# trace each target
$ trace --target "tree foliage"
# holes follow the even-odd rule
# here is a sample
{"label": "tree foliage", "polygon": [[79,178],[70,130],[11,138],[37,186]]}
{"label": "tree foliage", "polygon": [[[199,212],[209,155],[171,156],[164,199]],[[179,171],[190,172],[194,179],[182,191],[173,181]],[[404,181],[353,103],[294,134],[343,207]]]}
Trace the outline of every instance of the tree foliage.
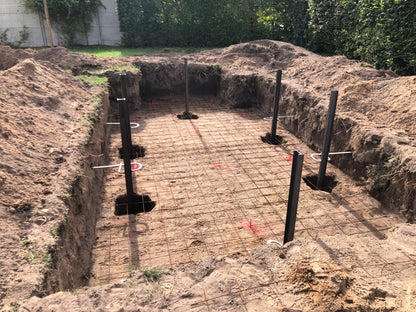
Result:
{"label": "tree foliage", "polygon": [[[59,28],[61,32],[64,36],[68,44],[72,44],[77,33],[82,33],[85,37],[90,29],[94,14],[98,11],[98,9],[102,4],[101,0],[48,0],[47,2],[48,10],[52,23]],[[36,12],[44,13],[44,9],[43,0],[24,0],[26,7]]]}

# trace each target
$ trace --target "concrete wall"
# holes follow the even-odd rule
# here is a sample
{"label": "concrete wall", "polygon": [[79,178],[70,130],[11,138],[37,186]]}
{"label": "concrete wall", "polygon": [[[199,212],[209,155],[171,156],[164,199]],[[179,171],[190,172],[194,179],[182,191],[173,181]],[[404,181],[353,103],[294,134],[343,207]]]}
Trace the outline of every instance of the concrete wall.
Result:
{"label": "concrete wall", "polygon": [[[36,47],[49,46],[49,38],[45,19],[41,16],[25,9],[23,0],[0,0],[0,35],[7,29],[8,42],[15,43],[20,39],[19,33],[26,26],[29,33],[29,38],[20,46],[25,47]],[[121,34],[119,28],[119,23],[116,8],[116,0],[101,0],[104,6],[99,9],[98,14],[94,18],[91,29],[87,37],[80,35],[76,38],[76,43],[83,45],[119,45],[121,42]],[[52,29],[54,45],[64,45],[65,43],[63,36],[53,29]]]}

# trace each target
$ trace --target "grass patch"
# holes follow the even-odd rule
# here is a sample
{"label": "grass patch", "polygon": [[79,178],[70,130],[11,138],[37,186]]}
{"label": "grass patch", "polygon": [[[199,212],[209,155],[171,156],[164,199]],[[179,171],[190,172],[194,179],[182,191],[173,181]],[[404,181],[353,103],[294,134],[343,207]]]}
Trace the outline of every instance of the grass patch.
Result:
{"label": "grass patch", "polygon": [[156,48],[130,48],[120,47],[98,46],[89,46],[87,47],[74,47],[69,49],[73,52],[84,53],[91,54],[100,57],[116,57],[121,58],[131,56],[135,56],[148,55],[155,52],[165,52],[167,53],[172,52],[176,52],[189,53],[201,51],[208,48],[197,47],[193,48],[188,47],[186,48],[177,47],[167,48],[160,47]]}
{"label": "grass patch", "polygon": [[137,67],[133,65],[123,65],[119,66],[115,66],[108,68],[97,70],[91,70],[90,73],[94,75],[103,75],[106,73],[111,71],[116,72],[123,73],[127,72],[131,72],[134,74],[136,74],[140,72],[140,67]]}
{"label": "grass patch", "polygon": [[78,75],[77,78],[92,84],[95,85],[103,85],[107,83],[107,77],[101,77],[93,75],[89,76],[87,75]]}
{"label": "grass patch", "polygon": [[162,271],[160,268],[155,267],[153,268],[144,270],[143,273],[144,276],[147,281],[151,280],[152,281],[156,282],[157,280],[158,282],[161,277]]}

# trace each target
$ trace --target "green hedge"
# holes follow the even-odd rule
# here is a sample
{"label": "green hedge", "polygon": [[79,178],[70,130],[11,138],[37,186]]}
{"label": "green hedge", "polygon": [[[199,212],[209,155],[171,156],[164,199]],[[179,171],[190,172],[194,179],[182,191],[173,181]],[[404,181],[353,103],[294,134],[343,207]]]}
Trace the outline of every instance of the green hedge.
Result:
{"label": "green hedge", "polygon": [[329,54],[343,54],[348,57],[364,61],[374,65],[378,68],[391,69],[402,75],[416,75],[416,0],[346,0],[342,1],[330,0],[323,1],[311,0],[309,6],[310,22],[310,28],[312,32],[311,40],[308,44],[312,50]]}

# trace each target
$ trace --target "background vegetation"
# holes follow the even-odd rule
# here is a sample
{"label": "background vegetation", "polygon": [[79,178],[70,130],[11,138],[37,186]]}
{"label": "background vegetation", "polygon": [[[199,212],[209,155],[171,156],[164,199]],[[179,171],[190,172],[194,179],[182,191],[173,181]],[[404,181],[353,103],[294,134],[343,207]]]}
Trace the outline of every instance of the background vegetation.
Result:
{"label": "background vegetation", "polygon": [[[123,46],[128,48],[169,47],[218,47],[258,39],[270,39],[290,42],[318,53],[329,55],[340,54],[372,64],[378,68],[391,69],[402,75],[416,75],[416,0],[116,0],[121,29]],[[102,4],[100,0],[47,0],[51,18],[65,36],[69,45],[77,33],[87,34],[94,15]],[[43,12],[43,0],[24,0],[27,7],[35,11]]]}
{"label": "background vegetation", "polygon": [[123,34],[122,43],[127,47],[178,46],[205,46],[218,47],[252,40],[265,38],[290,42],[322,54],[342,54],[374,65],[378,68],[390,68],[401,74],[416,74],[416,0],[411,0],[117,0],[117,4],[121,30]]}

